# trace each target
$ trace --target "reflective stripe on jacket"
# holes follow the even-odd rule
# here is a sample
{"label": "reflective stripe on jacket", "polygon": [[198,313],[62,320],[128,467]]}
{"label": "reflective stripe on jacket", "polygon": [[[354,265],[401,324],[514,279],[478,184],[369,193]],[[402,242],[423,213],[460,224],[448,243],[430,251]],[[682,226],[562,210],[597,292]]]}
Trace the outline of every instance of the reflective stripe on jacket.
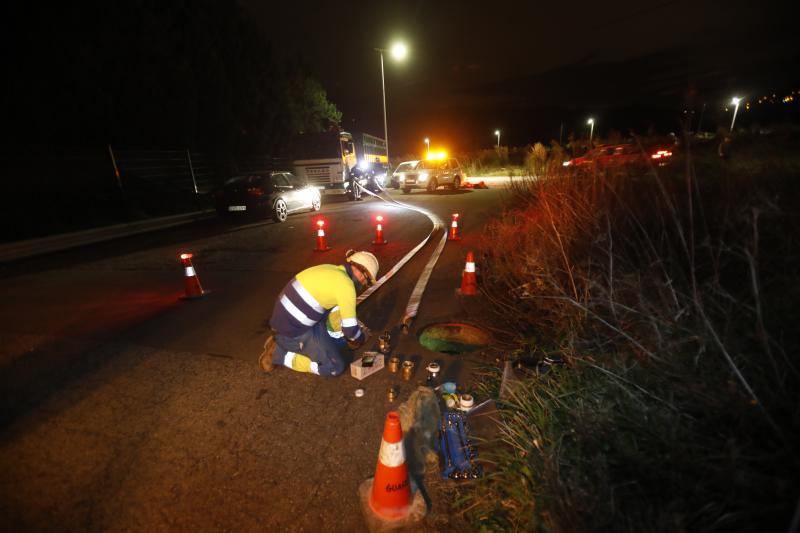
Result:
{"label": "reflective stripe on jacket", "polygon": [[346,267],[342,266],[324,264],[311,267],[299,273],[287,284],[276,301],[270,321],[270,326],[279,334],[291,337],[298,337],[321,320],[330,309],[338,305],[341,318],[342,331],[347,338],[356,339],[360,337],[361,331],[356,318],[356,294],[355,285]]}

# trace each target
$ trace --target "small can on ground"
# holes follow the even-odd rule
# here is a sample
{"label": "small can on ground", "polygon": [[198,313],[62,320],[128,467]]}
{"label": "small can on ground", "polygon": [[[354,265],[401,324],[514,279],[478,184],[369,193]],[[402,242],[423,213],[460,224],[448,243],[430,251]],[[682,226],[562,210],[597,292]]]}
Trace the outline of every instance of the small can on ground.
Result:
{"label": "small can on ground", "polygon": [[414,365],[413,361],[407,360],[402,363],[402,376],[403,380],[408,381],[410,380],[413,374],[414,369]]}

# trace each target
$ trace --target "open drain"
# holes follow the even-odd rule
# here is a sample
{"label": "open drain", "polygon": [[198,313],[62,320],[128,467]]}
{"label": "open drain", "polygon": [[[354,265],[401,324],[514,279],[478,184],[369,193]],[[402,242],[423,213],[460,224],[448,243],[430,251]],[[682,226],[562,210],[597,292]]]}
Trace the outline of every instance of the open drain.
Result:
{"label": "open drain", "polygon": [[424,328],[419,336],[420,344],[433,351],[455,355],[478,350],[491,343],[491,336],[485,331],[473,325],[453,322],[454,323],[444,323],[432,324]]}

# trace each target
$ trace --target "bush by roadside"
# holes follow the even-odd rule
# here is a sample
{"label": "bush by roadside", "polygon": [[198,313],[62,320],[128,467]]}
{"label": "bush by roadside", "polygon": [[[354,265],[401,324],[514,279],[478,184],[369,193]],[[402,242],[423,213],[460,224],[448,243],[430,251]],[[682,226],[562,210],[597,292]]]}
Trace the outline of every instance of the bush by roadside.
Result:
{"label": "bush by roadside", "polygon": [[[800,231],[794,182],[800,175],[797,134],[791,131],[770,135],[734,137],[727,159],[718,157],[715,143],[686,146],[669,168],[568,169],[546,164],[546,179],[518,184],[510,208],[486,229],[482,289],[503,323],[502,329],[518,343],[517,358],[535,361],[548,356],[560,356],[567,364],[544,375],[531,371],[518,371],[519,382],[500,400],[502,440],[491,455],[492,473],[476,485],[462,488],[458,501],[475,527],[482,530],[625,531],[714,531],[787,530],[797,514],[800,491],[800,418],[797,312]],[[501,371],[487,367],[483,392],[499,397]]]}

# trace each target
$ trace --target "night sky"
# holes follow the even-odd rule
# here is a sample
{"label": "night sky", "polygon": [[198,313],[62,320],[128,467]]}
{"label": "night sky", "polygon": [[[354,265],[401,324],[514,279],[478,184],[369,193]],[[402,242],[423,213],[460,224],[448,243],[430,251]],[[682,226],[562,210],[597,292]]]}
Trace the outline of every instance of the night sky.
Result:
{"label": "night sky", "polygon": [[563,120],[564,134],[581,129],[587,115],[597,116],[599,133],[611,127],[624,131],[652,126],[664,132],[678,129],[679,111],[686,106],[708,105],[707,120],[724,113],[724,100],[735,94],[795,89],[799,43],[790,27],[794,22],[782,6],[765,2],[717,2],[620,0],[613,2],[428,2],[420,1],[398,2],[273,2],[246,0],[245,7],[279,44],[278,53],[302,60],[328,91],[329,98],[344,112],[343,126],[383,134],[379,57],[373,48],[386,47],[397,37],[406,41],[411,53],[402,65],[385,56],[390,146],[395,153],[418,151],[427,135],[433,143],[455,150],[493,146],[495,128],[503,130],[501,141],[515,146],[558,137]]}
{"label": "night sky", "polygon": [[[717,2],[620,0],[613,2],[451,1],[429,2],[348,1],[186,0],[87,0],[76,4],[5,3],[0,9],[0,55],[9,76],[0,88],[8,144],[107,145],[152,148],[191,147],[211,152],[281,154],[292,131],[302,129],[291,121],[297,110],[310,108],[291,99],[304,91],[288,84],[296,71],[320,81],[329,99],[343,114],[343,128],[383,135],[380,65],[376,47],[389,48],[395,39],[403,39],[410,52],[402,64],[385,55],[389,139],[392,156],[419,154],[428,136],[432,147],[456,153],[495,146],[494,131],[500,128],[502,145],[517,146],[586,134],[586,118],[596,119],[595,135],[606,136],[612,129],[621,132],[679,132],[684,117],[696,118],[705,105],[703,129],[714,131],[730,119],[726,104],[735,95],[751,98],[800,90],[800,43],[793,30],[796,21],[780,3],[739,1]],[[755,111],[743,112],[738,124],[756,123]]]}

